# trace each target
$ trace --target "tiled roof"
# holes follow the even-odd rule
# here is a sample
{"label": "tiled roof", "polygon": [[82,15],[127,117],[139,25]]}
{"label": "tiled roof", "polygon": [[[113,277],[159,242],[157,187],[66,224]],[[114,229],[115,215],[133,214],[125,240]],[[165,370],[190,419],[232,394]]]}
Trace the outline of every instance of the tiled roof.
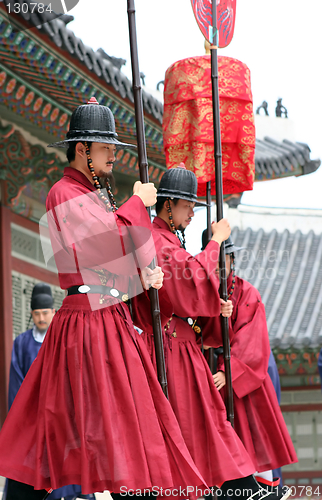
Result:
{"label": "tiled roof", "polygon": [[287,230],[279,234],[276,230],[266,233],[262,230],[254,231],[249,228],[243,231],[235,227],[232,233],[234,243],[246,249],[236,253],[236,270],[238,275],[251,283],[259,290],[265,307],[271,347],[281,350],[291,349],[300,350],[309,348],[313,349],[322,346],[322,234],[316,234],[311,230],[307,235],[298,230],[292,234]]}
{"label": "tiled roof", "polygon": [[[95,51],[83,43],[66,25],[73,20],[73,16],[65,15],[53,19],[51,14],[46,12],[39,14],[24,14],[16,15],[22,22],[37,28],[41,33],[46,35],[57,47],[66,51],[71,56],[83,64],[87,69],[113,88],[123,99],[129,99],[133,104],[134,100],[131,81],[120,71],[125,60],[110,56],[101,49]],[[265,180],[294,175],[303,175],[317,170],[320,165],[320,160],[310,160],[310,147],[304,143],[286,141],[280,142],[266,136],[264,140],[256,139],[255,162],[255,180]],[[163,104],[143,88],[142,95],[144,111],[162,124]],[[162,140],[160,135],[159,163],[165,162],[162,145]],[[21,4],[31,0],[17,0]],[[129,137],[123,137],[127,143]]]}
{"label": "tiled roof", "polygon": [[[134,100],[131,81],[120,71],[120,59],[109,56],[101,49],[95,51],[91,48],[87,46],[67,27],[67,23],[73,20],[73,16],[67,15],[52,19],[53,16],[47,12],[39,14],[23,14],[22,11],[17,16],[24,19],[27,23],[33,27],[37,27],[39,31],[47,35],[54,44],[58,47],[66,50],[71,56],[76,58],[100,78],[110,85],[120,94],[122,98],[128,98],[132,103]],[[163,106],[161,102],[151,95],[146,92],[143,87],[142,92],[142,98],[145,111],[153,116],[161,123],[162,122]],[[29,0],[18,0],[14,3],[30,3]],[[0,0],[0,4],[4,1]]]}
{"label": "tiled roof", "polygon": [[277,177],[282,177],[290,175],[303,175],[316,171],[321,164],[321,160],[310,160],[310,149],[308,145],[300,142],[292,142],[286,139],[281,142],[275,140],[269,137],[265,137],[264,140],[256,139],[255,158],[255,164],[256,180],[273,179]]}

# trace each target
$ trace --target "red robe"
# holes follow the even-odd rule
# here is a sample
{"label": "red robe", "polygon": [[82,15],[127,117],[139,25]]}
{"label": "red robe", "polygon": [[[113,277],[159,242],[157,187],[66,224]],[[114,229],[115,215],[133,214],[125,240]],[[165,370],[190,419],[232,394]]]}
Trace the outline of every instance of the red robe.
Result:
{"label": "red robe", "polygon": [[[195,332],[186,321],[173,317],[165,333],[165,351],[167,370],[169,398],[189,450],[198,468],[204,476],[208,484],[218,485],[227,480],[249,475],[255,472],[255,468],[241,442],[226,418],[226,411],[221,397],[214,385],[211,373],[205,359],[198,346]],[[164,272],[164,286],[173,305],[174,313],[179,316],[196,318],[200,315],[216,316],[221,312],[218,292],[218,282],[214,270],[218,259],[219,247],[216,242],[210,242],[205,251],[194,257],[180,247],[180,242],[162,219],[156,217],[153,223],[158,261]],[[150,347],[153,356],[152,335],[145,334],[146,340]]]}
{"label": "red robe", "polygon": [[[163,394],[148,353],[142,341],[137,339],[128,308],[124,303],[106,295],[104,304],[99,304],[100,294],[67,296],[54,317],[38,356],[29,371],[17,395],[0,434],[0,474],[15,480],[33,485],[35,489],[56,488],[69,484],[80,484],[84,493],[106,490],[120,492],[122,487],[129,489],[194,485],[200,486],[204,482],[190,457],[171,407]],[[151,223],[141,199],[135,195],[115,213],[107,213],[105,205],[93,194],[94,188],[83,174],[68,166],[63,177],[51,190],[47,199],[48,221],[62,288],[66,289],[73,285],[101,283],[98,274],[87,268],[97,269],[107,263],[100,277],[109,285],[126,292],[127,283],[133,278],[127,276],[125,254],[136,241],[137,257],[127,265],[129,271],[139,259],[143,266],[150,262],[152,253],[148,235],[151,230]],[[118,256],[114,251],[120,240],[123,252]],[[124,234],[123,238],[116,239],[117,231]],[[142,292],[140,303],[148,302]],[[143,232],[145,244],[141,245],[140,236]],[[127,227],[132,235],[124,233]]]}
{"label": "red robe", "polygon": [[[274,469],[297,461],[297,457],[280,408],[273,385],[267,371],[270,352],[270,347],[264,306],[259,293],[250,283],[236,276],[235,288],[231,299],[234,307],[229,330],[231,353],[231,365],[234,407],[234,428],[241,439],[256,466],[258,472]],[[203,340],[205,345],[216,347],[222,345],[220,322],[218,318],[210,318],[203,326]],[[218,358],[218,370],[224,371],[223,355]],[[232,274],[228,279],[228,289],[232,281]],[[225,387],[221,392],[225,398]]]}

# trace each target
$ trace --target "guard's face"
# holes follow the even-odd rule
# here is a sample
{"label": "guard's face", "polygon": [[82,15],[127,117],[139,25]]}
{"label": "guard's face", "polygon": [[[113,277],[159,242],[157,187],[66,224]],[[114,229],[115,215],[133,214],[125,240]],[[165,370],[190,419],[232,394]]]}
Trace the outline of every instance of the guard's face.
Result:
{"label": "guard's face", "polygon": [[90,154],[95,173],[99,177],[107,177],[111,173],[113,168],[113,164],[115,161],[116,147],[114,144],[96,143],[92,143],[90,150]]}
{"label": "guard's face", "polygon": [[173,218],[173,222],[177,230],[180,228],[184,229],[190,224],[191,220],[194,215],[194,210],[195,203],[191,202],[181,199],[179,199],[177,203],[178,204],[174,204],[172,200],[170,200],[170,204]]}
{"label": "guard's face", "polygon": [[48,328],[51,322],[54,315],[55,311],[54,309],[38,309],[31,311],[31,313],[34,323],[39,331],[41,333],[45,332]]}
{"label": "guard's face", "polygon": [[[231,259],[230,254],[226,254],[228,255],[225,255],[225,260],[226,274],[227,279],[231,271]],[[218,277],[219,279],[219,261],[217,264],[216,270],[216,274]]]}

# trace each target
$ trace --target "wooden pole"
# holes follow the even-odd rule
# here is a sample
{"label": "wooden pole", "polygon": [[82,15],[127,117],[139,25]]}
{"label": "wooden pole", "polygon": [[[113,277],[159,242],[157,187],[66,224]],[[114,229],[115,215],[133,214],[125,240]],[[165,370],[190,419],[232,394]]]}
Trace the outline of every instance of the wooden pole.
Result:
{"label": "wooden pole", "polygon": [[[134,0],[127,0],[127,6],[129,29],[132,73],[135,110],[136,128],[138,151],[138,157],[141,183],[145,183],[149,182],[147,157],[145,136],[143,110],[142,92],[139,68],[135,15],[135,9]],[[150,288],[149,293],[151,305],[151,311],[153,323],[153,329],[158,378],[164,393],[168,398],[167,380],[166,375],[163,342],[158,291],[154,288]],[[151,209],[148,207],[148,212],[151,219]],[[155,268],[155,259],[150,266]]]}
{"label": "wooden pole", "polygon": [[[218,57],[217,52],[218,48],[219,36],[217,28],[217,17],[216,0],[212,0],[213,39],[210,47],[211,69],[212,96],[213,100],[213,115],[215,170],[216,198],[217,222],[223,218],[223,193],[222,170],[222,157],[221,142],[220,119],[219,91],[218,74]],[[223,345],[227,395],[226,407],[227,411],[227,418],[234,426],[233,397],[230,358],[230,347],[228,318],[222,316],[221,319]],[[227,301],[228,297],[224,245],[223,243],[220,248],[219,266],[220,268],[220,297]],[[213,353],[209,353],[211,361],[213,358]]]}
{"label": "wooden pole", "polygon": [[[212,236],[211,223],[211,181],[208,181],[206,185],[206,191],[207,213],[207,238],[208,242],[210,241]],[[215,365],[214,350],[213,348],[209,348],[208,353],[208,363],[212,374],[216,373],[215,372]]]}

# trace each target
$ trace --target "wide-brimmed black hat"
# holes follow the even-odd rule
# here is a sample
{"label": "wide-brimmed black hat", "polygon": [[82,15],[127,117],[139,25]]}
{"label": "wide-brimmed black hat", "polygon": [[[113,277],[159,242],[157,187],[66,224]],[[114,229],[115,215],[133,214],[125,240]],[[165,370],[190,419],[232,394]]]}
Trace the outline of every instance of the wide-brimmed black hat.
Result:
{"label": "wide-brimmed black hat", "polygon": [[37,283],[34,287],[32,292],[31,301],[31,310],[46,309],[52,309],[54,304],[52,295],[51,288],[48,284],[44,283]]}
{"label": "wide-brimmed black hat", "polygon": [[[232,240],[231,236],[230,235],[228,239],[224,241],[224,244],[225,254],[229,254],[234,253],[243,249],[245,248],[243,247],[239,247],[235,246]],[[202,234],[202,246],[201,250],[203,251],[207,245],[208,244],[207,229],[205,229]]]}
{"label": "wide-brimmed black hat", "polygon": [[167,170],[163,175],[161,179],[157,193],[158,197],[174,199],[174,198],[186,200],[194,203],[198,206],[206,206],[206,203],[198,201],[197,192],[198,185],[196,175],[191,171],[186,169],[184,163],[180,163],[177,167]]}
{"label": "wide-brimmed black hat", "polygon": [[117,138],[118,135],[115,130],[115,122],[113,114],[107,106],[100,105],[93,96],[88,103],[77,107],[72,114],[70,122],[70,127],[65,140],[48,145],[48,147],[57,147],[61,148],[68,147],[70,142],[82,142],[86,141],[102,143],[113,144],[119,149],[137,147],[133,145],[121,142]]}

